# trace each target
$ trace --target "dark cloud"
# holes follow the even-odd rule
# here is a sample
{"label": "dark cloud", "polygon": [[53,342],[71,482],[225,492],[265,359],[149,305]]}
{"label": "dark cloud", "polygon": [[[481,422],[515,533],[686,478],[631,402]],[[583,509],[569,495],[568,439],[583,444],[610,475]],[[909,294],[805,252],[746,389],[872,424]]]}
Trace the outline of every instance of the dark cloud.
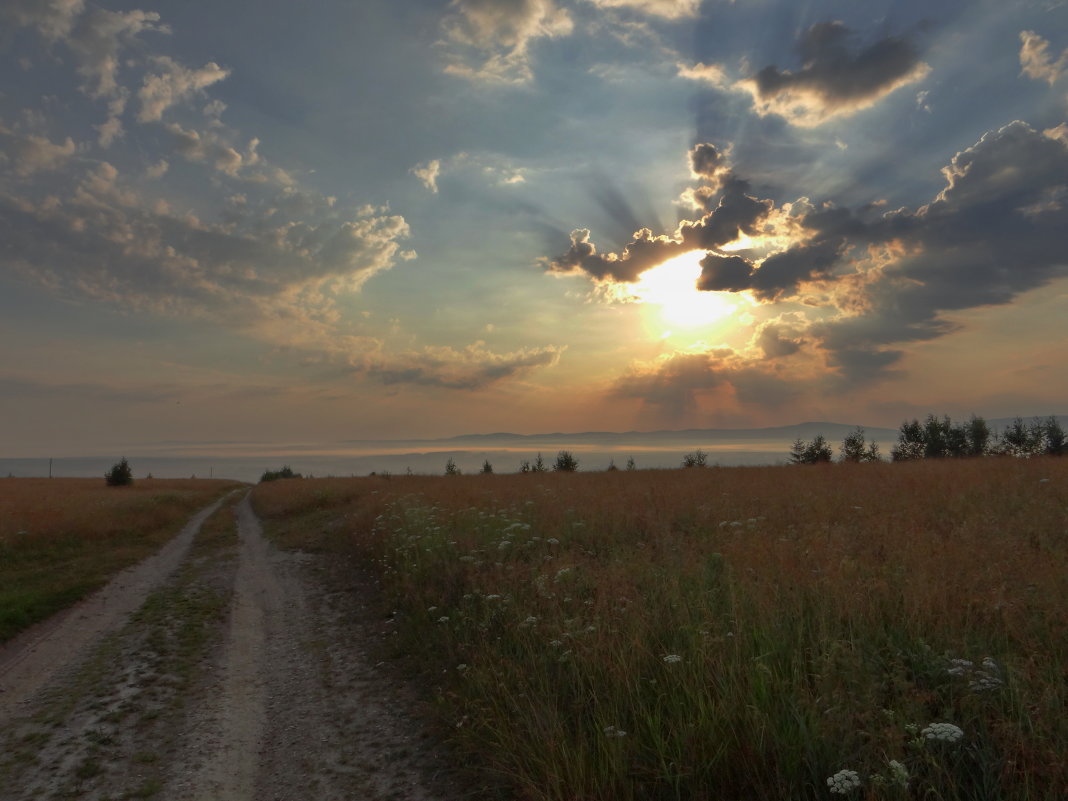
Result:
{"label": "dark cloud", "polygon": [[654,236],[649,229],[642,229],[636,232],[633,240],[626,245],[621,256],[613,253],[599,254],[590,238],[590,230],[578,229],[571,233],[571,247],[564,255],[550,262],[550,271],[564,273],[583,272],[598,280],[610,279],[621,282],[632,282],[637,280],[644,271],[659,264],[672,257],[692,248],[686,248],[681,242],[666,236]]}
{"label": "dark cloud", "polygon": [[[695,221],[682,220],[673,236],[654,235],[649,228],[639,228],[620,254],[598,252],[588,229],[575,229],[571,235],[571,246],[565,254],[549,262],[549,271],[566,273],[583,272],[595,279],[634,282],[645,271],[676,255],[695,250],[709,250],[735,241],[741,233],[756,234],[773,207],[773,201],[751,197],[749,183],[735,175],[726,165],[721,153],[712,144],[699,144],[691,151],[690,156],[694,171],[701,170],[701,177],[716,181],[716,186],[703,186],[689,194],[690,198],[707,209],[707,214]],[[629,204],[617,203],[623,214],[630,215]]]}
{"label": "dark cloud", "polygon": [[653,407],[664,417],[678,421],[684,420],[698,409],[697,396],[717,391],[723,403],[734,401],[751,409],[777,407],[795,400],[800,394],[800,389],[771,370],[745,365],[728,349],[698,353],[677,353],[651,369],[636,370],[618,380],[611,393],[614,397],[624,399],[639,399]]}
{"label": "dark cloud", "polygon": [[1009,302],[1018,295],[1068,273],[1068,258],[1064,246],[1064,231],[1068,229],[1068,206],[1059,195],[1068,179],[1068,141],[1054,129],[1042,134],[1019,120],[984,136],[977,144],[957,154],[945,170],[947,185],[932,202],[914,211],[899,209],[863,225],[857,215],[839,214],[803,220],[826,230],[831,222],[849,229],[857,241],[895,246],[900,250],[862,289],[867,307],[863,317],[851,317],[814,327],[837,366],[859,379],[875,376],[901,354],[885,347],[896,343],[932,339],[953,331],[953,326],[940,316],[945,312]]}
{"label": "dark cloud", "polygon": [[775,359],[790,356],[800,352],[803,343],[798,339],[792,338],[797,333],[786,326],[770,322],[761,325],[754,340],[767,359]]}
{"label": "dark cloud", "polygon": [[710,143],[702,143],[694,146],[689,153],[692,173],[698,177],[703,177],[710,180],[715,180],[718,174],[726,168],[725,158],[722,152],[714,145]]}
{"label": "dark cloud", "polygon": [[540,367],[551,367],[557,363],[564,349],[552,346],[525,349],[511,353],[500,354],[488,351],[480,341],[461,350],[446,347],[428,348],[421,352],[404,354],[385,360],[379,360],[367,366],[364,372],[386,384],[411,384],[457,390],[478,390],[503,380],[518,377]]}
{"label": "dark cloud", "polygon": [[718,204],[712,211],[697,222],[683,222],[678,229],[687,250],[698,249],[707,250],[720,247],[737,239],[740,233],[756,234],[760,225],[771,211],[774,203],[770,200],[760,200],[748,194],[750,183],[730,173],[723,179],[721,196]]}
{"label": "dark cloud", "polygon": [[795,246],[785,251],[769,256],[751,276],[750,286],[758,298],[765,301],[774,300],[797,289],[802,281],[829,276],[841,257],[846,245],[845,239],[822,239]]}
{"label": "dark cloud", "polygon": [[614,397],[625,399],[638,399],[657,407],[672,418],[681,419],[696,409],[696,393],[719,388],[725,384],[722,365],[714,355],[707,353],[692,354],[676,354],[653,370],[634,372],[619,379],[612,391]]}
{"label": "dark cloud", "polygon": [[708,253],[700,262],[702,272],[697,284],[697,289],[705,291],[741,291],[750,287],[753,264],[740,256],[725,256],[714,253]]}
{"label": "dark cloud", "polygon": [[809,126],[816,125],[833,116],[846,115],[867,107],[899,87],[922,78],[928,71],[915,45],[904,37],[885,37],[866,46],[856,46],[854,33],[840,22],[830,21],[813,25],[802,34],[798,44],[801,66],[797,71],[783,70],[771,64],[739,84],[753,95],[755,110],[761,114],[779,114],[795,125]]}

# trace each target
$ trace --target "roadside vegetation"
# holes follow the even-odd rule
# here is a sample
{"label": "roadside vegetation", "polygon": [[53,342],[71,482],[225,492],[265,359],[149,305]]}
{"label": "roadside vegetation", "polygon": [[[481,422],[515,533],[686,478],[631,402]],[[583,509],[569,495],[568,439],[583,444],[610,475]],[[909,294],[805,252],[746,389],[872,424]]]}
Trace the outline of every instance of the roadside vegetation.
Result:
{"label": "roadside vegetation", "polygon": [[344,552],[375,572],[392,654],[421,674],[436,717],[478,774],[523,799],[900,799],[1053,801],[1068,795],[1068,460],[1034,458],[839,464],[820,470],[768,467],[444,477],[325,479],[261,484],[253,493],[255,507],[282,543]]}
{"label": "roadside vegetation", "polygon": [[40,479],[0,478],[0,642],[6,641],[26,627],[66,607],[103,585],[115,573],[149,556],[181,529],[190,515],[239,483],[230,481],[145,479],[127,486],[110,486],[99,479]]}

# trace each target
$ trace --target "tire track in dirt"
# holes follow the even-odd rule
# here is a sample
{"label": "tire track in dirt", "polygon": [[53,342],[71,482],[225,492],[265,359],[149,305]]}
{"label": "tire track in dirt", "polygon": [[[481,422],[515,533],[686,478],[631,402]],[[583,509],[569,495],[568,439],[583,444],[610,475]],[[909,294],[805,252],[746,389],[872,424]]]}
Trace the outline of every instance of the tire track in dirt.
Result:
{"label": "tire track in dirt", "polygon": [[331,558],[278,550],[266,540],[247,495],[236,507],[241,545],[227,634],[214,671],[191,704],[182,746],[172,763],[171,776],[160,797],[165,801],[340,801],[435,801],[458,797],[449,767],[423,724],[411,715],[412,697],[369,656],[378,634],[370,621],[372,613],[354,591],[352,579]]}
{"label": "tire track in dirt", "polygon": [[0,647],[0,728],[19,712],[60,670],[79,661],[106,635],[120,629],[151,593],[174,573],[184,560],[194,538],[204,522],[223,502],[222,498],[195,514],[178,534],[154,555],[118,574],[104,587],[66,610],[32,627]]}
{"label": "tire track in dirt", "polygon": [[183,778],[182,785],[175,788],[175,797],[197,801],[252,801],[259,768],[261,745],[266,727],[266,670],[267,618],[282,613],[285,597],[269,563],[269,549],[247,496],[237,505],[238,528],[241,545],[225,649],[213,703],[204,706],[196,716],[191,735],[197,752],[192,774]]}

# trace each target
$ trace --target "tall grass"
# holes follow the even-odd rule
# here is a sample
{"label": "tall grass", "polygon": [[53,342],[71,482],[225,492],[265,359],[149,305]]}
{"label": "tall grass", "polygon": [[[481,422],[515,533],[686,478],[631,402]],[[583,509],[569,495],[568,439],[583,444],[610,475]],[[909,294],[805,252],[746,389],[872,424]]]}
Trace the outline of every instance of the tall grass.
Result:
{"label": "tall grass", "polygon": [[395,626],[395,647],[423,664],[442,720],[476,764],[528,799],[824,799],[838,797],[827,783],[865,799],[1068,799],[1068,460],[996,460],[954,462],[561,474],[279,482],[255,489],[257,508],[285,528],[340,538],[378,572]]}
{"label": "tall grass", "polygon": [[179,531],[192,513],[237,484],[229,481],[151,479],[126,487],[107,487],[102,479],[8,479],[0,479],[0,642],[6,641],[23,629],[65,607],[103,585],[116,572],[148,556]]}

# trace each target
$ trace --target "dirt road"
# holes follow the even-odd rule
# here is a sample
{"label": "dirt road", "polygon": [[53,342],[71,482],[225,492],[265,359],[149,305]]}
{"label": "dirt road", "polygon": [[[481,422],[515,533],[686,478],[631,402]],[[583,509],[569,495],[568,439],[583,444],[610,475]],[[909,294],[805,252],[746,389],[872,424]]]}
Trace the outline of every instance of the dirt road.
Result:
{"label": "dirt road", "polygon": [[370,654],[376,626],[359,594],[339,584],[336,571],[324,558],[278,551],[266,541],[246,494],[233,509],[234,523],[202,525],[218,504],[199,513],[157,556],[119,577],[97,595],[7,646],[0,654],[0,800],[51,798],[158,798],[167,801],[271,801],[285,799],[408,799],[429,801],[458,795],[443,757],[410,713],[410,697]]}

